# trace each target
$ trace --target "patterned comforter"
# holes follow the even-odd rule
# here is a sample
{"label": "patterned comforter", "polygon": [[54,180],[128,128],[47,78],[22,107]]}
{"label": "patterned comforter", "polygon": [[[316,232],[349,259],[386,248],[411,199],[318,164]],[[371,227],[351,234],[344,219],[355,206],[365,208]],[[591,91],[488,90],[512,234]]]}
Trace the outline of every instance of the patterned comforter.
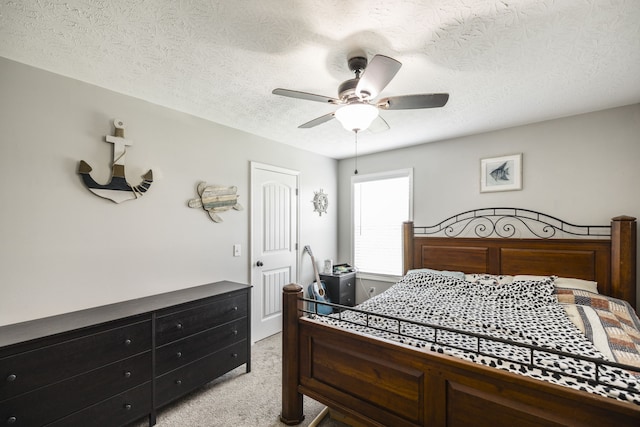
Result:
{"label": "patterned comforter", "polygon": [[582,290],[564,289],[557,289],[557,300],[562,304],[569,317],[582,333],[605,355],[608,360],[614,360],[619,363],[640,367],[640,321],[630,305],[624,301]]}
{"label": "patterned comforter", "polygon": [[[318,315],[318,320],[352,330],[409,345],[451,355],[485,365],[570,387],[640,404],[640,369],[635,373],[624,367],[600,364],[607,361],[640,366],[640,322],[628,303],[588,292],[555,289],[553,277],[538,281],[517,281],[507,284],[480,282],[473,283],[457,278],[429,272],[414,272],[407,275],[387,291],[360,304],[356,309],[378,314],[367,314],[356,311],[346,311],[326,317]],[[588,308],[564,310],[563,304]],[[581,318],[580,322],[573,323],[569,316]],[[583,357],[578,360],[560,353]],[[602,352],[598,347],[603,348],[602,342],[608,343]],[[463,333],[479,334],[481,338]],[[434,325],[445,329],[436,331]],[[532,351],[529,345],[540,349]],[[600,383],[594,382],[597,375]]]}

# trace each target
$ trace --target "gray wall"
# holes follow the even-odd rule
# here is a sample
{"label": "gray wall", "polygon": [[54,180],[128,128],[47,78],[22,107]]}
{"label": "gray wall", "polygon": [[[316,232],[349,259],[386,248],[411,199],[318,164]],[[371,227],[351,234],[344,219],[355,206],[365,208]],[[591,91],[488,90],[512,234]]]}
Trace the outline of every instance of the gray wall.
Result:
{"label": "gray wall", "polygon": [[[336,263],[350,261],[350,181],[354,160],[336,161],[67,78],[0,58],[0,287],[0,325],[46,316],[226,279],[249,282],[250,160],[300,171],[300,245],[310,244],[318,260],[332,258]],[[640,104],[361,157],[357,168],[363,173],[414,167],[414,217],[417,224],[430,224],[462,210],[502,205],[536,209],[575,223],[604,224],[619,213],[640,217],[640,169],[636,165],[640,157]],[[81,158],[93,166],[92,177],[105,183],[110,173],[111,145],[103,141],[115,116],[127,122],[126,136],[136,142],[126,155],[127,178],[135,183],[146,170],[153,169],[155,181],[149,193],[139,200],[118,205],[94,196],[84,187],[75,171]],[[515,192],[479,194],[479,158],[523,152],[524,190]],[[224,223],[214,224],[204,212],[186,207],[200,179],[218,185],[236,185],[245,211],[223,213]],[[329,212],[320,216],[313,212],[312,197],[321,187],[329,196]],[[308,256],[300,254],[299,279],[302,284],[312,281],[312,269]],[[232,245],[240,242],[244,255],[232,257]],[[358,287],[358,300],[364,299],[363,287]],[[374,283],[381,292],[387,283]],[[367,144],[364,134],[359,143]]]}
{"label": "gray wall", "polygon": [[[609,224],[611,218],[623,214],[640,218],[640,104],[624,107],[428,144],[361,157],[357,160],[360,174],[414,167],[414,221],[416,225],[430,225],[457,213],[472,209],[499,206],[526,208],[543,212],[576,224]],[[480,159],[514,153],[523,153],[523,190],[497,193],[479,193]],[[353,158],[339,161],[339,260],[349,261],[350,257],[350,178],[353,172]],[[385,282],[366,283],[358,287],[358,302],[365,298],[364,289],[374,284],[379,292],[389,286]],[[358,143],[367,144],[364,135]]]}
{"label": "gray wall", "polygon": [[[222,280],[249,282],[250,160],[300,171],[300,245],[311,245],[318,260],[337,257],[337,209],[337,164],[335,160],[303,151],[97,87],[0,58],[0,325],[21,321]],[[131,183],[138,183],[149,168],[153,170],[154,182],[149,192],[141,199],[118,204],[96,197],[85,188],[76,172],[79,160],[86,160],[93,168],[92,177],[105,184],[109,176],[112,146],[103,139],[112,132],[112,120],[116,117],[126,121],[126,137],[135,142],[126,155],[126,176]],[[187,200],[196,196],[196,185],[200,180],[219,185],[236,185],[244,211],[222,212],[224,223],[213,223],[205,212],[187,207]],[[329,211],[320,217],[313,211],[312,198],[321,187],[329,196]],[[300,254],[299,281],[306,283],[312,280],[312,267],[308,256]],[[242,257],[232,257],[232,246],[237,243],[242,244]]]}

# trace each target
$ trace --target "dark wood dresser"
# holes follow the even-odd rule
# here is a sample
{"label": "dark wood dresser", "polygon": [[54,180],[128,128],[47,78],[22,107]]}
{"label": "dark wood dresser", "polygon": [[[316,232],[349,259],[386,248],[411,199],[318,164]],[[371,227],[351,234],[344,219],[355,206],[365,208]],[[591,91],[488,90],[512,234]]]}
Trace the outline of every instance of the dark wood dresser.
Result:
{"label": "dark wood dresser", "polygon": [[210,284],[46,318],[0,327],[0,425],[17,426],[123,426],[148,415],[150,425],[155,424],[156,409],[237,367],[246,364],[246,372],[250,372],[250,286],[227,281]]}

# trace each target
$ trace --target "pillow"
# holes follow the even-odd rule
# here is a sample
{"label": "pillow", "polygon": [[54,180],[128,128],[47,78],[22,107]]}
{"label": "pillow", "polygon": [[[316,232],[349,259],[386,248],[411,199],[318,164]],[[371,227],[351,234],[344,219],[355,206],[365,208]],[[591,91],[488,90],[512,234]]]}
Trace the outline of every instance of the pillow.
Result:
{"label": "pillow", "polygon": [[[571,278],[555,277],[555,287],[560,288],[567,289],[576,289],[583,290],[594,293],[598,294],[597,286],[597,282],[584,280],[580,279]],[[538,281],[546,279],[548,276],[522,275],[514,275],[514,281],[519,280],[538,280]]]}
{"label": "pillow", "polygon": [[513,277],[513,281],[543,281],[549,278],[551,276],[533,275],[516,275]]}
{"label": "pillow", "polygon": [[413,273],[417,273],[421,272],[426,273],[439,274],[444,276],[453,277],[464,280],[466,275],[462,272],[457,271],[439,270],[430,269],[426,268],[421,268],[423,269],[413,269],[408,271],[407,274]]}
{"label": "pillow", "polygon": [[558,277],[555,281],[555,286],[558,288],[564,288],[584,290],[590,292],[598,294],[597,282],[580,279],[572,278],[566,278]]}
{"label": "pillow", "polygon": [[513,276],[507,275],[476,274],[466,274],[465,279],[467,282],[484,284],[495,285],[502,285],[509,284],[513,282]]}

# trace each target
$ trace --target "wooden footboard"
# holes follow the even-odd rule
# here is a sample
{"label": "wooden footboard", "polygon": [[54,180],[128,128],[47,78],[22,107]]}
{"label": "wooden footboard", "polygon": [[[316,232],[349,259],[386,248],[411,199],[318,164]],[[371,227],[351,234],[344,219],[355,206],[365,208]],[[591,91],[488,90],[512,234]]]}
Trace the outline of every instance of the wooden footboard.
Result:
{"label": "wooden footboard", "polygon": [[350,332],[302,317],[301,306],[302,288],[296,284],[285,287],[284,301],[285,323],[283,339],[283,398],[281,420],[290,425],[299,423],[303,420],[302,393],[339,411],[358,423],[375,426],[546,426],[570,425],[587,426],[601,425],[640,426],[640,408],[632,404],[625,403],[468,362],[449,356],[402,346],[382,340]]}

